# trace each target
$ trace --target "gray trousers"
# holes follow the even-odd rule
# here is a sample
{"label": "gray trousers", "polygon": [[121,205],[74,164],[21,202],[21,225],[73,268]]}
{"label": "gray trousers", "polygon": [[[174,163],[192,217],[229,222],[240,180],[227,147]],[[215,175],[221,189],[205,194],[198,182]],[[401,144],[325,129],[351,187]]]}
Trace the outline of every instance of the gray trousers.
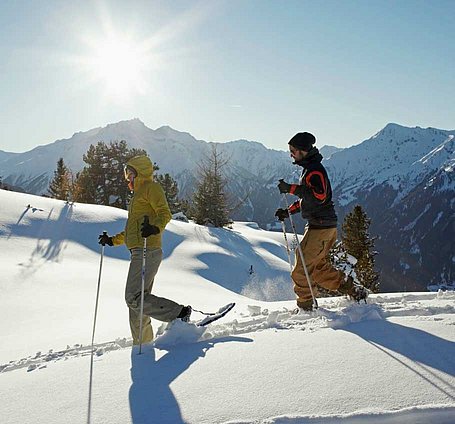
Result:
{"label": "gray trousers", "polygon": [[[146,260],[144,290],[144,299],[142,337],[142,342],[147,343],[153,341],[153,332],[150,317],[165,322],[169,322],[177,318],[184,306],[170,300],[153,295],[151,293],[155,276],[157,272],[162,259],[162,251],[159,247],[146,250]],[[142,284],[142,266],[143,248],[136,248],[131,250],[131,258],[125,291],[125,299],[129,309],[129,314],[130,326],[134,344],[139,344],[141,292]]]}

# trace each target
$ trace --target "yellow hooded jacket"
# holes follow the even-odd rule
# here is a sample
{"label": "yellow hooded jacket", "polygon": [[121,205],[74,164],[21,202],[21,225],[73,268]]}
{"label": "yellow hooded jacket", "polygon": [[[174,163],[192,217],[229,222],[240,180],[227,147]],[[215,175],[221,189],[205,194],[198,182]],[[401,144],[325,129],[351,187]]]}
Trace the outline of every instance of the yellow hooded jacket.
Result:
{"label": "yellow hooded jacket", "polygon": [[153,181],[153,164],[147,156],[136,156],[128,161],[127,165],[135,169],[137,174],[134,180],[134,193],[128,207],[128,218],[123,232],[119,233],[112,238],[114,246],[125,244],[128,249],[139,248],[143,248],[143,239],[141,235],[141,225],[144,221],[144,216],[149,216],[149,224],[157,226],[160,230],[159,234],[147,237],[147,248],[161,248],[162,242],[162,234],[165,227],[172,217],[164,192],[160,184]]}

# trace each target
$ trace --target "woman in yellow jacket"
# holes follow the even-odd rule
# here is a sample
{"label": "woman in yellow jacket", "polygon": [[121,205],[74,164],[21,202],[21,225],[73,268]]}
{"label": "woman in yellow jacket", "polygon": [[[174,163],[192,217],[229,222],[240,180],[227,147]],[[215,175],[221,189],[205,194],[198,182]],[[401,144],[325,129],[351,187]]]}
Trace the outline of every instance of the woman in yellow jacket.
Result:
{"label": "woman in yellow jacket", "polygon": [[[131,253],[131,258],[125,292],[125,299],[129,309],[130,326],[134,344],[145,343],[153,341],[153,332],[150,321],[150,317],[161,321],[168,322],[178,318],[189,322],[191,307],[178,304],[174,301],[151,294],[154,279],[162,259],[162,234],[167,224],[171,219],[171,213],[162,187],[157,183],[153,181],[153,164],[147,156],[137,156],[129,160],[125,168],[125,177],[129,183],[129,188],[134,192],[128,208],[128,217],[124,231],[111,237],[106,234],[99,235],[99,243],[103,245],[117,246],[125,244]],[[147,241],[143,314],[142,339],[140,335],[140,307],[141,301],[143,241],[145,237]],[[149,222],[144,222],[145,215],[149,218]]]}

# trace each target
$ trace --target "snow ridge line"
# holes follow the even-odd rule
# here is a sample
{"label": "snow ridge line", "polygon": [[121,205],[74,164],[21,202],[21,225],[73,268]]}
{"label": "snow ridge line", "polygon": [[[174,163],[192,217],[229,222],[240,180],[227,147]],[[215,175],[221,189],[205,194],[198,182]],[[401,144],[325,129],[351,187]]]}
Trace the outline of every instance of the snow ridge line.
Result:
{"label": "snow ridge line", "polygon": [[[190,336],[182,337],[182,325],[173,325],[164,324],[165,329],[158,329],[158,336],[153,343],[157,348],[161,348],[227,336],[256,332],[272,328],[277,329],[290,329],[303,330],[307,329],[313,331],[342,323],[348,323],[368,319],[369,311],[378,309],[373,305],[365,305],[367,313],[362,312],[355,318],[345,318],[341,321],[336,319],[340,314],[323,309],[313,312],[295,314],[287,309],[269,311],[256,306],[249,306],[249,314],[242,319],[236,319],[226,323],[214,324],[209,327],[199,328],[192,323],[188,329],[188,324],[183,324],[183,331]],[[24,368],[29,372],[39,369],[46,368],[48,363],[91,355],[91,345],[76,344],[72,349],[69,345],[65,350],[56,351],[52,349],[46,353],[38,352],[32,356],[0,365],[0,374]],[[93,350],[96,357],[108,352],[126,348],[132,346],[132,339],[123,339],[95,344]],[[372,319],[380,319],[377,314]]]}
{"label": "snow ridge line", "polygon": [[[27,372],[48,367],[46,363],[62,360],[67,360],[71,358],[87,356],[91,354],[92,350],[91,345],[76,344],[74,347],[67,346],[65,350],[55,351],[52,349],[47,353],[37,352],[34,357],[30,356],[16,361],[11,361],[7,364],[0,365],[0,373],[3,373],[27,367]],[[96,356],[100,356],[107,352],[122,349],[132,345],[132,339],[127,340],[126,338],[113,341],[100,343],[94,345],[93,351]]]}
{"label": "snow ridge line", "polygon": [[292,329],[302,331],[307,330],[312,332],[326,328],[338,328],[353,323],[362,321],[382,319],[384,315],[379,305],[361,304],[352,304],[341,311],[337,312],[322,308],[312,312],[301,311],[297,313],[286,308],[270,311],[267,308],[261,311],[259,307],[249,307],[251,315],[245,319],[239,320],[236,319],[231,322],[223,324],[213,325],[208,328],[207,332],[202,335],[201,339],[205,340],[217,337],[221,337],[255,332],[270,329],[284,329],[288,330]]}
{"label": "snow ridge line", "polygon": [[370,423],[381,424],[399,423],[406,424],[423,423],[432,422],[440,424],[452,424],[455,411],[455,407],[450,404],[429,404],[389,411],[360,411],[349,414],[319,415],[311,416],[283,415],[261,420],[230,420],[223,423],[224,424],[293,424],[291,423],[300,424],[304,423],[309,424],[366,424]]}
{"label": "snow ridge line", "polygon": [[[338,298],[326,301],[328,309],[322,307],[313,312],[302,312],[295,314],[293,310],[284,307],[279,310],[271,310],[255,305],[248,305],[247,313],[241,313],[238,319],[227,322],[222,322],[205,327],[205,331],[198,330],[194,324],[181,326],[177,325],[163,325],[163,329],[159,328],[153,345],[158,349],[222,337],[252,333],[269,329],[305,330],[313,332],[325,328],[340,328],[353,323],[371,320],[379,320],[397,316],[418,316],[423,318],[442,319],[447,320],[447,324],[455,324],[454,320],[448,317],[438,318],[438,314],[455,314],[455,308],[451,304],[455,294],[429,297],[410,295],[397,298],[395,302],[382,302],[381,297],[374,299],[377,303],[360,304],[354,303],[345,298]],[[32,356],[0,365],[0,373],[8,372],[27,367],[27,372],[47,367],[47,363],[90,355],[92,351],[90,345],[76,344],[63,350],[57,351],[51,350],[46,353],[38,352]],[[94,345],[94,355],[101,356],[107,352],[132,347],[132,339],[120,338],[113,341],[105,342]],[[432,304],[425,304],[425,300],[430,300]],[[435,306],[434,300],[441,303]],[[182,332],[188,334],[182,338]]]}

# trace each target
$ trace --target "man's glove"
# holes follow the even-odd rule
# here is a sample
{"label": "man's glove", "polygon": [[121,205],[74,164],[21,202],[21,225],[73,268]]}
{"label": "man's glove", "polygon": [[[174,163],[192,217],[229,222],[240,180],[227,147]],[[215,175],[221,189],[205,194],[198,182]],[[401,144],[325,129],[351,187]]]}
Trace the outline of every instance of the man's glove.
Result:
{"label": "man's glove", "polygon": [[102,233],[104,234],[100,234],[99,237],[99,242],[97,242],[103,246],[107,245],[106,244],[110,246],[113,246],[113,242],[112,237],[108,236],[109,235],[105,232]]}
{"label": "man's glove", "polygon": [[288,209],[283,209],[281,208],[276,210],[275,217],[277,217],[280,221],[284,221],[285,219],[289,217],[289,213]]}
{"label": "man's glove", "polygon": [[279,181],[278,188],[281,194],[282,193],[289,193],[291,188],[291,184],[286,183],[283,179],[280,179]]}
{"label": "man's glove", "polygon": [[144,238],[146,238],[150,236],[151,235],[156,235],[160,233],[160,230],[158,226],[152,225],[147,222],[143,222],[141,225],[141,236]]}

